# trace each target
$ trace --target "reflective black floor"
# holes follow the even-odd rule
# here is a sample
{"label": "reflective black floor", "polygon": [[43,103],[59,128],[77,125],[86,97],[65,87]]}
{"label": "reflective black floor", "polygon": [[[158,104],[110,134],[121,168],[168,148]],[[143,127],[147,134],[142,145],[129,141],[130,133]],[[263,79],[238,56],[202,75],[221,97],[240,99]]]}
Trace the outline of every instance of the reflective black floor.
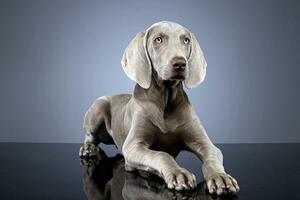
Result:
{"label": "reflective black floor", "polygon": [[153,199],[157,200],[164,199],[199,199],[203,200],[214,199],[238,199],[242,200],[253,199],[300,199],[299,185],[300,181],[300,144],[235,144],[217,145],[222,151],[224,155],[224,164],[227,172],[235,176],[239,183],[241,190],[237,196],[226,196],[219,198],[207,194],[204,185],[201,170],[201,162],[193,155],[187,152],[182,152],[177,159],[178,163],[195,174],[199,183],[197,189],[191,192],[179,193],[168,190],[162,181],[157,177],[144,174],[125,172],[123,159],[112,146],[102,146],[108,157],[100,161],[80,163],[78,155],[79,144],[30,144],[0,143],[0,199],[98,199],[114,199],[118,200],[127,199]]}

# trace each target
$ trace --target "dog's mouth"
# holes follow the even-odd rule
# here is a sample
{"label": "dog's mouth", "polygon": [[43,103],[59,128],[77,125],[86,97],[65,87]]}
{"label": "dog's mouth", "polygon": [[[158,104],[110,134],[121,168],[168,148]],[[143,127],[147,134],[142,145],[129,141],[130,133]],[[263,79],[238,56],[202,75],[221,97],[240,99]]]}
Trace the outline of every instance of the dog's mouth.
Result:
{"label": "dog's mouth", "polygon": [[177,72],[179,71],[174,71],[170,77],[169,79],[172,80],[185,80],[186,76],[185,78],[185,72],[183,71]]}
{"label": "dog's mouth", "polygon": [[171,75],[170,80],[184,80],[185,78],[184,74],[176,74],[172,76]]}
{"label": "dog's mouth", "polygon": [[162,71],[162,76],[161,76],[163,80],[168,80],[172,81],[179,80],[184,80],[186,79],[187,71],[185,70],[179,70],[170,69]]}

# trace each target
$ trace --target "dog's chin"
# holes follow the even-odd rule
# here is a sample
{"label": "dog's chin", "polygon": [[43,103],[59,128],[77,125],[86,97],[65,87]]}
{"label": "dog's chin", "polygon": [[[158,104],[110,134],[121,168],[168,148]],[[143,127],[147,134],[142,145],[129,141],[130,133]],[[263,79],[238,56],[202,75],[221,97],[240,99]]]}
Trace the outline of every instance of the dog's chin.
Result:
{"label": "dog's chin", "polygon": [[169,80],[173,81],[176,80],[182,81],[185,80],[185,75],[180,73],[176,74],[175,74],[170,77]]}

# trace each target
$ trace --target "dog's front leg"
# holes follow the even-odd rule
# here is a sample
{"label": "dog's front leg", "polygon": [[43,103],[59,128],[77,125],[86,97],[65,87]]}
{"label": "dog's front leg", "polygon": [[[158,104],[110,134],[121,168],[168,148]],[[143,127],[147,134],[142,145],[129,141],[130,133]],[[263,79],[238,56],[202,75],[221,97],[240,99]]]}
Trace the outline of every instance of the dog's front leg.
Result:
{"label": "dog's front leg", "polygon": [[198,118],[191,121],[186,129],[186,134],[184,134],[184,141],[187,147],[199,157],[203,162],[202,169],[204,177],[206,180],[207,187],[210,193],[216,193],[219,195],[223,193],[235,193],[239,191],[239,187],[236,180],[231,176],[225,172],[223,165],[223,156],[221,151],[212,143],[207,135],[205,130]]}
{"label": "dog's front leg", "polygon": [[129,132],[123,145],[122,150],[125,160],[125,166],[126,170],[131,170],[136,169],[145,170],[154,173],[158,175],[164,179],[169,189],[175,188],[177,190],[191,189],[196,187],[196,180],[194,175],[185,169],[179,166],[176,162],[172,156],[165,152],[161,151],[157,151],[149,149],[154,139],[154,135],[153,131],[157,131],[157,129],[153,129],[150,127],[154,126],[146,120],[140,120],[134,122]]}

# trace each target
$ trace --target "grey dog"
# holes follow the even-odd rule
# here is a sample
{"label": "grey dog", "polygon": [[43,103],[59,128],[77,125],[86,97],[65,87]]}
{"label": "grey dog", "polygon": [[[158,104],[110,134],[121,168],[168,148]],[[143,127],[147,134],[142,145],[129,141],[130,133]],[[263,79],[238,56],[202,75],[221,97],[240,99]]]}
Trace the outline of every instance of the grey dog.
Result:
{"label": "grey dog", "polygon": [[125,50],[121,63],[126,75],[137,83],[132,94],[123,94],[99,97],[86,112],[84,120],[85,138],[84,144],[80,149],[79,153],[80,157],[99,156],[98,143],[115,144],[125,157],[125,169],[129,171],[137,170],[144,170],[156,174],[164,179],[169,189],[182,190],[194,189],[197,185],[195,175],[177,164],[175,158],[181,150],[187,150],[196,154],[203,161],[202,170],[209,192],[218,194],[235,193],[240,190],[236,180],[224,171],[222,153],[210,140],[190,102],[183,88],[183,84],[188,88],[193,88],[201,83],[205,77],[207,64],[199,44],[194,35],[186,28],[174,22],[163,21],[151,25],[146,31],[138,33]]}

